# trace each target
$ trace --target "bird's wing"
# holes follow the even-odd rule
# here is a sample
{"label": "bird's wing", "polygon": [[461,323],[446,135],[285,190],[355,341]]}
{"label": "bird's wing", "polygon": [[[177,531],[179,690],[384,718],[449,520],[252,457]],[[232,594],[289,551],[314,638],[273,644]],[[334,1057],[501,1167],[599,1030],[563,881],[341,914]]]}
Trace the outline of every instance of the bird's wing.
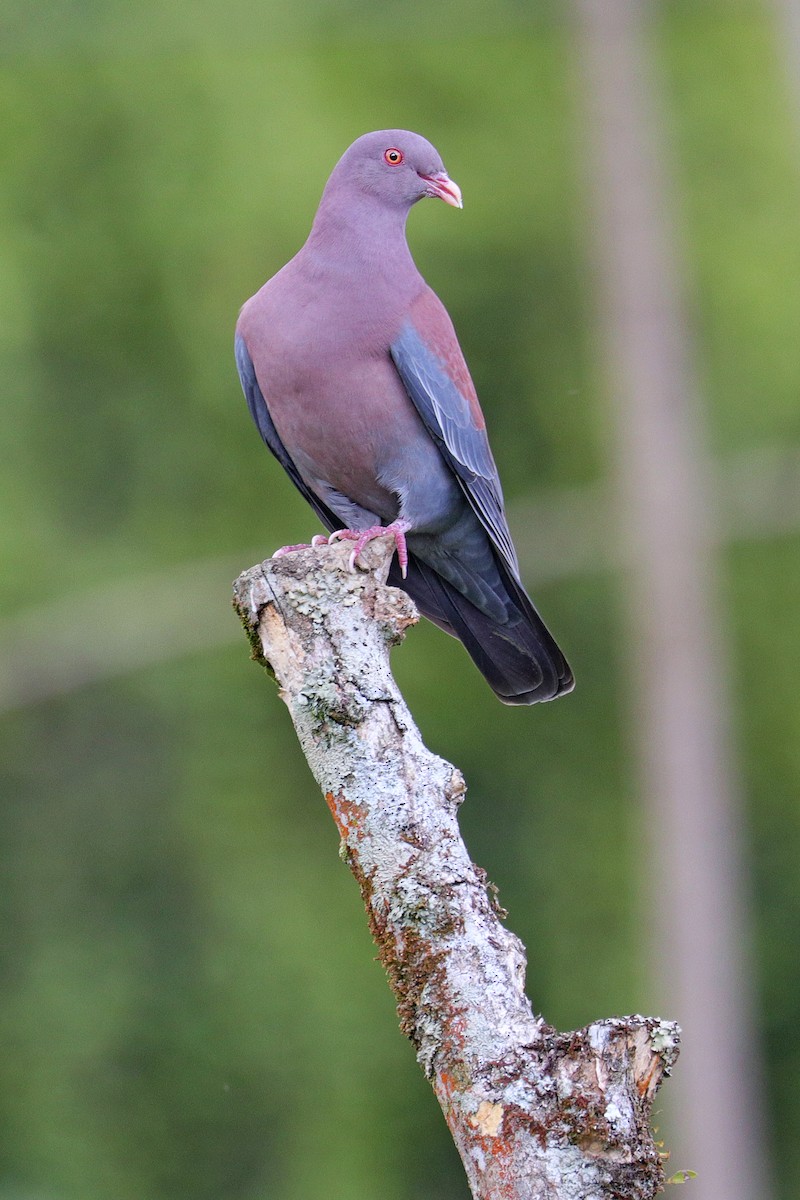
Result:
{"label": "bird's wing", "polygon": [[482,412],[450,318],[435,293],[428,289],[413,303],[408,317],[390,348],[392,358],[408,393],[444,458],[457,477],[469,502],[495,546],[515,575],[519,575],[518,563],[504,511],[501,485],[489,444]]}
{"label": "bird's wing", "polygon": [[281,440],[270,415],[267,404],[256,377],[254,365],[243,336],[237,332],[235,340],[235,356],[242,388],[252,417],[264,441],[300,492],[312,507],[324,525],[331,530],[342,529],[343,523],[305,483]]}

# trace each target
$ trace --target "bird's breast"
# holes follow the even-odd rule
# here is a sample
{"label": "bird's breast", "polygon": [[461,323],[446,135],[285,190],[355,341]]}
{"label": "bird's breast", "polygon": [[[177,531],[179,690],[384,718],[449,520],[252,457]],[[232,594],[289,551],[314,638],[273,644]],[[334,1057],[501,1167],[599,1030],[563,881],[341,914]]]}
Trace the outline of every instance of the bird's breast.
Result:
{"label": "bird's breast", "polygon": [[443,463],[400,379],[388,350],[402,325],[408,301],[402,290],[387,297],[385,287],[350,287],[344,279],[337,290],[311,273],[293,277],[284,270],[243,307],[239,325],[254,363],[257,379],[279,436],[308,486],[318,492],[322,483],[387,520],[397,516],[398,492],[410,487],[415,474],[441,470]]}

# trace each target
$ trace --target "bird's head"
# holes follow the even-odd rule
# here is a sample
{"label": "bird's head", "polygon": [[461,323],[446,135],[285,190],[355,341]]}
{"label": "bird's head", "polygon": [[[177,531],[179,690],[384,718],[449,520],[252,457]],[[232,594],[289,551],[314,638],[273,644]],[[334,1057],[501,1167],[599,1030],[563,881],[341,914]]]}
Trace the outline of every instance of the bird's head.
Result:
{"label": "bird's head", "polygon": [[330,184],[351,187],[377,198],[390,206],[406,210],[417,201],[427,196],[436,197],[455,207],[462,208],[461,190],[449,177],[438,152],[426,139],[412,132],[394,129],[368,133],[357,139],[342,156],[331,177]]}

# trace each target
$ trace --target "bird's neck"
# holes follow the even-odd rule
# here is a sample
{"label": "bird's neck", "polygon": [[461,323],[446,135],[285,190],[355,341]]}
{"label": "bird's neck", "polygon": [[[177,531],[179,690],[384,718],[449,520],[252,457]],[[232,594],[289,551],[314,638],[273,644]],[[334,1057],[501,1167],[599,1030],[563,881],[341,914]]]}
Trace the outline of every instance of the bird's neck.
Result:
{"label": "bird's neck", "polygon": [[409,207],[392,207],[367,194],[360,194],[357,205],[347,193],[324,194],[303,252],[319,263],[336,264],[337,269],[365,282],[368,277],[390,276],[396,280],[416,277],[418,273],[407,244],[405,230]]}

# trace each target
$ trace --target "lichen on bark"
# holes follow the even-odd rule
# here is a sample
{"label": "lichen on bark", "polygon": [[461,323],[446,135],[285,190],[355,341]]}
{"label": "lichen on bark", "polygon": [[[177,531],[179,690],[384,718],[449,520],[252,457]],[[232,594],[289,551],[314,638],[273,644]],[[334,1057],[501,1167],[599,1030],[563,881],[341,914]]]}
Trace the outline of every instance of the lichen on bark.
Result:
{"label": "lichen on bark", "polygon": [[323,792],[342,839],[342,856],[357,879],[379,956],[395,994],[400,1021],[439,1100],[476,1200],[639,1200],[654,1196],[664,1179],[661,1158],[648,1126],[654,1092],[677,1057],[679,1031],[673,1023],[637,1016],[598,1021],[574,1033],[560,1034],[534,1014],[525,992],[525,954],[519,939],[504,926],[494,890],[470,859],[458,830],[457,811],[466,787],[455,767],[427,750],[390,671],[389,652],[418,617],[404,592],[385,586],[394,540],[381,538],[366,546],[357,571],[348,570],[349,547],[341,544],[300,551],[260,564],[236,580],[234,603],[259,657],[274,673],[309,765]]}

